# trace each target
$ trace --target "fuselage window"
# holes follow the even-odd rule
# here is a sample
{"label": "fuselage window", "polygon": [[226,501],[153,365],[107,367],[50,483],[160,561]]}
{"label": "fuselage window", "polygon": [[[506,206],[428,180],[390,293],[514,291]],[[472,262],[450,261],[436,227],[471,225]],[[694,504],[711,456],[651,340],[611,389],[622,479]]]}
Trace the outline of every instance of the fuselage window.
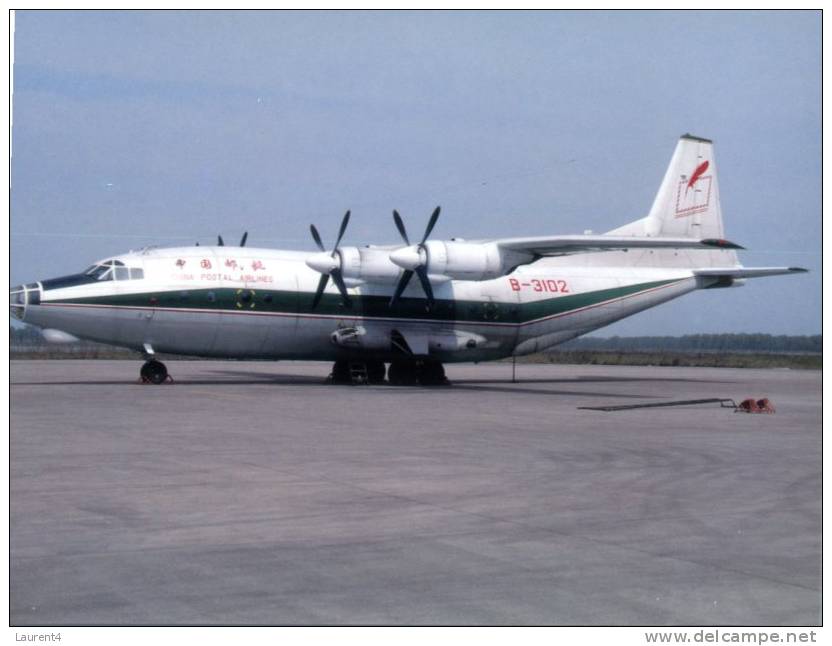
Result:
{"label": "fuselage window", "polygon": [[216,296],[214,292],[210,290],[207,294],[207,300],[210,302],[216,302]]}

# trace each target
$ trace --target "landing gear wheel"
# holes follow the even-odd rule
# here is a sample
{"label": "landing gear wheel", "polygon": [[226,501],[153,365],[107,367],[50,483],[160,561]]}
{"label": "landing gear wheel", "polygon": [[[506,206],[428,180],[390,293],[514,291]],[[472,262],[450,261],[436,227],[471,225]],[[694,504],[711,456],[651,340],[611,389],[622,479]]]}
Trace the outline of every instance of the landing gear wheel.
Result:
{"label": "landing gear wheel", "polygon": [[418,381],[422,385],[428,386],[437,385],[448,385],[448,380],[446,377],[444,367],[440,361],[423,361],[419,367]]}
{"label": "landing gear wheel", "polygon": [[409,385],[414,385],[418,383],[418,376],[415,362],[409,361],[393,361],[388,370],[388,379],[391,384],[404,386]]}
{"label": "landing gear wheel", "polygon": [[329,382],[335,384],[351,384],[352,382],[349,361],[343,360],[337,360],[333,365],[332,371],[329,377]]}
{"label": "landing gear wheel", "polygon": [[384,362],[380,361],[366,361],[366,367],[368,378],[368,382],[371,384],[383,384],[385,380],[386,368]]}
{"label": "landing gear wheel", "polygon": [[158,385],[163,383],[169,379],[169,375],[166,367],[162,362],[155,360],[148,360],[142,367],[140,371],[141,379],[143,383],[150,383]]}

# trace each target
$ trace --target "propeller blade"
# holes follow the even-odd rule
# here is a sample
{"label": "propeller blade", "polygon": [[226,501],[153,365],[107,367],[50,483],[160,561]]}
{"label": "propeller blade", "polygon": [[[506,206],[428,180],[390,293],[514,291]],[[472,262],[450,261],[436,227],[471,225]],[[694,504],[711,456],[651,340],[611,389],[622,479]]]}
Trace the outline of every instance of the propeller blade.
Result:
{"label": "propeller blade", "polygon": [[412,277],[414,272],[410,270],[405,270],[398,284],[394,294],[389,303],[389,306],[392,307],[399,299],[401,295],[407,286],[409,282]]}
{"label": "propeller blade", "polygon": [[409,239],[403,222],[399,213],[395,210],[393,210],[393,215],[394,221],[399,232],[406,244],[410,246]]}
{"label": "propeller blade", "polygon": [[224,241],[221,235],[218,235],[218,246],[224,246]]}
{"label": "propeller blade", "polygon": [[431,216],[425,231],[424,235],[420,244],[424,244],[427,239],[432,231],[438,219],[440,212],[440,208],[438,205],[433,212]]}
{"label": "propeller blade", "polygon": [[335,243],[333,247],[334,252],[338,247],[347,227],[350,217],[350,211],[348,210],[343,217],[339,232]]}
{"label": "propeller blade", "polygon": [[427,270],[424,266],[420,266],[415,269],[415,271],[426,294],[428,302],[428,308],[432,308],[434,304],[434,297],[432,287],[428,278]]}
{"label": "propeller blade", "polygon": [[[314,269],[323,273],[318,286],[312,306],[314,310],[320,301],[328,280],[331,277],[342,297],[343,302],[346,307],[351,307],[351,302],[343,278],[340,267],[340,255],[338,251],[338,247],[348,225],[351,211],[347,210],[343,218],[335,244],[329,255],[336,265],[333,269],[329,262],[324,262],[320,256],[313,256],[307,259],[307,265]],[[313,223],[310,227],[311,235],[321,252],[327,253],[316,227]]]}
{"label": "propeller blade", "polygon": [[316,308],[320,301],[324,290],[326,286],[329,279],[329,274],[322,274],[312,303],[312,309]]}
{"label": "propeller blade", "polygon": [[311,233],[314,240],[321,251],[325,251],[325,249],[318,232],[314,224],[309,226]]}
{"label": "propeller blade", "polygon": [[246,230],[243,235],[239,245],[241,247],[245,247],[246,241],[247,239],[248,233]]}
{"label": "propeller blade", "polygon": [[330,274],[342,297],[345,306],[350,308],[351,303],[340,269],[336,268]]}

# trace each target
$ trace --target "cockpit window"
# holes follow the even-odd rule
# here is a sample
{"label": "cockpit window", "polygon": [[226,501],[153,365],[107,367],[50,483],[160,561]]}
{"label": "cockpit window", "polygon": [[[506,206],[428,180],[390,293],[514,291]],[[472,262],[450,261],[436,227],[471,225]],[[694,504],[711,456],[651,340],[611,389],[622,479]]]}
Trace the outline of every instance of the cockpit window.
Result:
{"label": "cockpit window", "polygon": [[105,280],[112,279],[111,267],[107,265],[102,264],[100,265],[94,265],[84,273],[98,280]]}
{"label": "cockpit window", "polygon": [[143,270],[136,268],[128,268],[123,262],[116,260],[107,260],[91,266],[83,272],[85,275],[89,276],[98,281],[143,279]]}

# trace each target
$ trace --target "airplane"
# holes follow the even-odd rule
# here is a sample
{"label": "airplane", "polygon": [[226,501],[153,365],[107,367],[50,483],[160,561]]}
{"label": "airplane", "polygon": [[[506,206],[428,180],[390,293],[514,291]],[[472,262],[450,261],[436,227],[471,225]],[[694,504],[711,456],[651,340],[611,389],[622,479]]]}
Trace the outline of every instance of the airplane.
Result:
{"label": "airplane", "polygon": [[566,235],[475,240],[429,238],[441,211],[435,208],[419,241],[410,236],[397,210],[392,217],[404,244],[381,246],[340,246],[351,216],[345,212],[333,246],[326,248],[314,224],[309,228],[318,252],[245,247],[247,233],[238,246],[226,245],[220,236],[217,245],[145,249],[100,260],[80,273],[30,283],[10,289],[10,314],[43,329],[45,338],[55,342],[85,339],[138,350],[145,356],[139,377],[146,383],[161,384],[172,380],[156,352],[209,357],[331,361],[333,383],[377,383],[434,385],[447,383],[444,363],[489,361],[539,352],[693,291],[739,286],[749,278],[807,271],[798,267],[743,267],[735,251],[744,248],[724,238],[713,141],[685,133],[679,140],[648,215],[603,234]]}

